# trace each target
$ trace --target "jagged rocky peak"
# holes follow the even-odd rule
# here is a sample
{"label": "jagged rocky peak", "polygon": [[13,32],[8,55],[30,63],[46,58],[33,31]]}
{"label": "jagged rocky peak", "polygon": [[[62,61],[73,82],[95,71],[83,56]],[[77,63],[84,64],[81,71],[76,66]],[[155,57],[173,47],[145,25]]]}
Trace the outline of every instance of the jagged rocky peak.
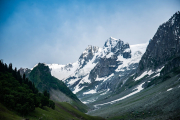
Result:
{"label": "jagged rocky peak", "polygon": [[[121,41],[119,38],[119,40],[115,38],[111,37],[108,39],[107,40],[104,45],[104,49],[105,47],[114,48],[116,46],[119,41]],[[123,42],[123,41],[122,40],[122,42]]]}
{"label": "jagged rocky peak", "polygon": [[79,59],[83,59],[88,60],[92,59],[93,55],[98,52],[99,48],[100,47],[89,45],[81,55]]}
{"label": "jagged rocky peak", "polygon": [[104,49],[104,53],[107,54],[111,53],[111,52],[115,54],[116,56],[121,55],[125,58],[131,58],[131,52],[130,45],[128,43],[124,43],[122,40],[113,38],[114,37],[110,37],[105,43],[103,49]]}
{"label": "jagged rocky peak", "polygon": [[121,48],[121,46],[125,43],[119,39],[116,39],[112,37],[111,37],[108,39],[107,40],[104,45],[103,48],[105,53],[114,52],[114,53],[118,51],[117,50]]}
{"label": "jagged rocky peak", "polygon": [[89,54],[94,54],[98,52],[99,48],[100,47],[89,45],[88,46],[82,54],[84,58],[85,57]]}
{"label": "jagged rocky peak", "polygon": [[[153,38],[151,39],[147,48],[146,51],[142,57],[142,58],[140,61],[139,66],[137,70],[137,73],[140,74],[148,69],[155,70],[160,68],[161,67],[165,66],[165,64],[169,61],[173,61],[173,59],[179,56],[180,50],[180,12],[178,11],[166,22],[159,26],[159,27]],[[180,66],[180,62],[173,62],[178,64],[174,65],[175,66]],[[174,68],[172,64],[170,68]]]}
{"label": "jagged rocky peak", "polygon": [[177,19],[180,19],[180,12],[179,11],[175,13],[168,21],[170,23],[172,24],[170,25],[174,25],[175,22],[179,20]]}
{"label": "jagged rocky peak", "polygon": [[99,47],[90,45],[88,45],[88,46],[85,50],[81,55],[79,58],[79,60],[78,60],[80,65],[85,65],[88,61],[92,59],[96,52],[97,53],[99,51]]}

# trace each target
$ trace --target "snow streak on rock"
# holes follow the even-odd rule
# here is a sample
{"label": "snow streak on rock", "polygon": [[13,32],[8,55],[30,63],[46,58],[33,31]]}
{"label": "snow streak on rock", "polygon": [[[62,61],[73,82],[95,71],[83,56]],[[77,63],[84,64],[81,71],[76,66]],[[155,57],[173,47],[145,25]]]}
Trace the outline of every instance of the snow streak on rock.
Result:
{"label": "snow streak on rock", "polygon": [[132,90],[137,90],[125,96],[120,98],[106,103],[94,105],[95,107],[96,108],[100,106],[102,106],[108,104],[113,104],[117,102],[118,101],[122,100],[135,94],[141,91],[142,89],[143,91],[143,87],[142,87],[144,83],[143,83],[139,85],[134,89]]}

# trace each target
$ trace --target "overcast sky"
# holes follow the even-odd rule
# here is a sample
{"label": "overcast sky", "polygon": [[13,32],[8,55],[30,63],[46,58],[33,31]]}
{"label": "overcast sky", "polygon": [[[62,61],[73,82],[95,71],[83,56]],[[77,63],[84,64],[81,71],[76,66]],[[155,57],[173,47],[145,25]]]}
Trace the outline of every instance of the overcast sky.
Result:
{"label": "overcast sky", "polygon": [[77,61],[79,57],[86,47],[90,45],[102,47],[107,39],[111,36],[115,38],[120,39],[131,44],[145,43],[154,35],[160,25],[168,20],[176,11],[180,10],[180,0],[69,0],[56,0],[0,0],[0,57],[6,64],[13,63],[13,67],[31,68],[36,64],[40,62],[64,64]]}

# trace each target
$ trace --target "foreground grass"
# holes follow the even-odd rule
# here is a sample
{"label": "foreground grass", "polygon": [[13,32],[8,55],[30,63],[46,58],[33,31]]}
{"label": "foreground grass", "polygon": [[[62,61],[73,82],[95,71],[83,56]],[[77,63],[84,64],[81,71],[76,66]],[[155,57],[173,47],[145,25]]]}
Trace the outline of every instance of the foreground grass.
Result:
{"label": "foreground grass", "polygon": [[19,116],[13,112],[9,110],[0,103],[0,120],[20,120],[23,118]]}
{"label": "foreground grass", "polygon": [[79,111],[68,103],[64,102],[59,102],[61,103],[56,103],[56,105],[55,110],[51,109],[52,108],[44,107],[43,109],[39,108],[36,108],[34,112],[29,113],[29,115],[23,117],[16,114],[16,113],[9,110],[1,104],[0,105],[0,119],[3,120],[21,120],[25,119],[34,120],[81,120],[79,119],[88,120],[103,120],[103,118],[99,117],[98,117],[87,115],[86,114]]}

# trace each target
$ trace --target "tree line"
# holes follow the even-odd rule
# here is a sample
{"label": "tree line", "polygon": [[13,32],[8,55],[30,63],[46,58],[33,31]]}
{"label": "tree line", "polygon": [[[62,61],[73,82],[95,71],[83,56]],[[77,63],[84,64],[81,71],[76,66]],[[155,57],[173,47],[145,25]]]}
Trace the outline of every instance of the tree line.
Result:
{"label": "tree line", "polygon": [[19,72],[16,67],[14,70],[11,63],[8,65],[1,60],[0,61],[0,102],[8,108],[13,110],[21,114],[22,115],[26,115],[30,112],[35,110],[35,107],[39,107],[43,108],[43,106],[47,106],[53,109],[55,109],[55,103],[51,100],[50,99],[50,95],[47,90],[44,90],[41,94],[35,86],[33,82],[31,82],[27,77],[26,79],[25,73],[22,77],[20,74],[20,70]]}

